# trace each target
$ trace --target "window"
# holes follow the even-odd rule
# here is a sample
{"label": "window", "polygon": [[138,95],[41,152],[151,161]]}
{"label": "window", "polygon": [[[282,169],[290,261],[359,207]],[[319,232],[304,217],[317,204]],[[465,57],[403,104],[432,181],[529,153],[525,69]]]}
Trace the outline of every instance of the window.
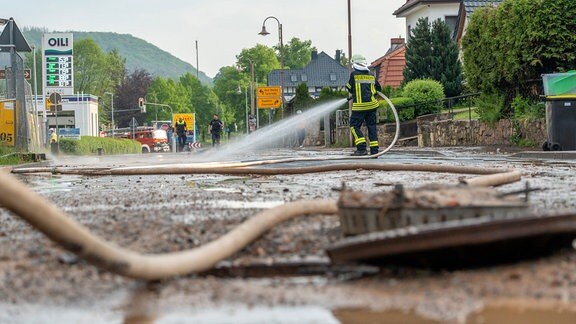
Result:
{"label": "window", "polygon": [[330,73],[330,81],[336,81],[336,74],[334,73]]}
{"label": "window", "polygon": [[454,35],[454,32],[457,24],[458,16],[445,16],[445,21],[446,25],[450,28],[451,34]]}
{"label": "window", "polygon": [[301,77],[301,81],[305,82],[308,81],[307,75],[306,74],[302,74]]}
{"label": "window", "polygon": [[291,81],[293,82],[297,82],[298,80],[297,75],[293,74],[289,77],[291,77]]}

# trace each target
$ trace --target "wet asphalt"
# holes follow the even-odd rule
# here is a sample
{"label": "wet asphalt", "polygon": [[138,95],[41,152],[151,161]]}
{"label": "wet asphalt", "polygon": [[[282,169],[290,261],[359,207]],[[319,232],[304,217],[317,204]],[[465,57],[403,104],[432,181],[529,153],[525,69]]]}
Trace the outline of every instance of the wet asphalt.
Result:
{"label": "wet asphalt", "polygon": [[[558,307],[576,303],[576,254],[569,249],[541,259],[464,271],[432,272],[422,269],[381,268],[378,273],[364,276],[356,272],[290,276],[242,276],[193,275],[152,283],[145,283],[119,277],[93,267],[51,242],[13,215],[0,208],[0,279],[4,283],[0,288],[0,322],[95,322],[202,323],[255,322],[300,323],[343,323],[336,310],[355,309],[399,310],[411,312],[431,320],[456,322],[496,300],[545,302]],[[456,184],[462,175],[415,172],[384,172],[359,170],[295,175],[253,175],[193,174],[115,176],[71,175],[52,174],[48,172],[16,175],[19,179],[96,234],[120,246],[144,253],[161,253],[194,248],[215,239],[259,211],[300,199],[338,199],[342,184],[351,189],[372,192],[391,189],[396,183],[412,188],[431,183]],[[573,153],[553,154],[497,148],[453,148],[431,149],[398,148],[380,158],[363,161],[369,163],[433,164],[516,169],[522,172],[522,181],[498,188],[504,192],[521,190],[528,181],[531,187],[542,189],[530,194],[530,209],[535,213],[576,210],[576,174]],[[341,238],[337,217],[315,215],[302,220],[292,220],[275,229],[228,260],[225,265],[272,264],[285,262],[329,264],[323,248]],[[205,152],[110,156],[70,157],[53,157],[49,161],[20,167],[56,167],[74,169],[113,168],[117,167],[201,163]],[[269,150],[227,157],[226,161],[248,161],[282,159],[296,157],[326,159],[315,161],[301,161],[263,166],[292,168],[351,162],[355,160],[330,160],[351,153],[350,149],[305,148],[297,150]]]}

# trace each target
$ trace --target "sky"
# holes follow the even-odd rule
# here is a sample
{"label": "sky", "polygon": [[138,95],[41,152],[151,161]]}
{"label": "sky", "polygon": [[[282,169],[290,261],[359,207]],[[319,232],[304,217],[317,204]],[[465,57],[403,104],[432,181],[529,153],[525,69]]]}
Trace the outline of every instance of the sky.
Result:
{"label": "sky", "polygon": [[[282,34],[284,45],[294,37],[311,41],[313,46],[333,57],[337,49],[348,51],[348,0],[97,0],[28,0],[24,1],[11,1],[10,6],[4,6],[0,18],[13,18],[19,27],[43,27],[51,31],[83,31],[112,32],[131,35],[142,39],[195,66],[198,55],[199,69],[213,78],[222,66],[235,66],[237,56],[242,50],[260,44],[272,47],[279,44],[278,23],[272,17],[266,21],[266,27],[270,35],[266,36],[259,35],[264,19],[270,16],[276,17],[282,25]],[[371,62],[384,55],[390,46],[390,37],[405,37],[405,20],[391,15],[407,0],[351,0],[352,40],[353,54],[362,54]]]}

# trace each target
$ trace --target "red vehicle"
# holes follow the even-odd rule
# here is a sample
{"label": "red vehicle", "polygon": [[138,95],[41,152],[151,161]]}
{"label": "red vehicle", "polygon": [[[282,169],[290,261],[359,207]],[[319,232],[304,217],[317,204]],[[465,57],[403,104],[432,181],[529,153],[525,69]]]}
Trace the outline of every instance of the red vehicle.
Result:
{"label": "red vehicle", "polygon": [[159,152],[169,152],[170,150],[167,133],[164,129],[155,129],[151,127],[146,127],[144,128],[140,127],[133,131],[131,130],[118,130],[117,136],[123,138],[134,139],[141,143],[142,149],[142,153]]}

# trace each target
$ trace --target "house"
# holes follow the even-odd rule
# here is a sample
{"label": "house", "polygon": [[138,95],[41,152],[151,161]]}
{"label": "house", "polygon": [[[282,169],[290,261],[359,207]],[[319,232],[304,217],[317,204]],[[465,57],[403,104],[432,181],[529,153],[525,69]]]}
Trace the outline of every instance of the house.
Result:
{"label": "house", "polygon": [[391,38],[391,46],[385,55],[372,62],[370,68],[375,72],[378,82],[382,87],[389,86],[396,88],[400,87],[404,79],[403,75],[403,71],[406,65],[405,58],[405,53],[406,47],[404,38]]}
{"label": "house", "polygon": [[411,34],[411,31],[415,26],[417,22],[420,18],[427,17],[430,23],[438,19],[443,20],[451,29],[453,33],[456,29],[461,0],[407,0],[405,4],[403,5],[392,14],[399,18],[406,18],[406,34],[408,39]]}
{"label": "house", "polygon": [[348,69],[340,64],[341,52],[337,49],[335,59],[323,52],[313,51],[310,63],[302,69],[296,69],[274,70],[268,74],[268,86],[281,86],[281,75],[283,75],[283,90],[285,102],[289,101],[296,93],[296,88],[299,84],[304,83],[308,86],[308,91],[311,97],[317,98],[324,87],[334,90],[344,90],[349,77]]}
{"label": "house", "polygon": [[459,45],[461,45],[461,41],[464,35],[470,16],[476,9],[489,6],[498,6],[503,0],[462,0],[460,5],[454,38]]}

